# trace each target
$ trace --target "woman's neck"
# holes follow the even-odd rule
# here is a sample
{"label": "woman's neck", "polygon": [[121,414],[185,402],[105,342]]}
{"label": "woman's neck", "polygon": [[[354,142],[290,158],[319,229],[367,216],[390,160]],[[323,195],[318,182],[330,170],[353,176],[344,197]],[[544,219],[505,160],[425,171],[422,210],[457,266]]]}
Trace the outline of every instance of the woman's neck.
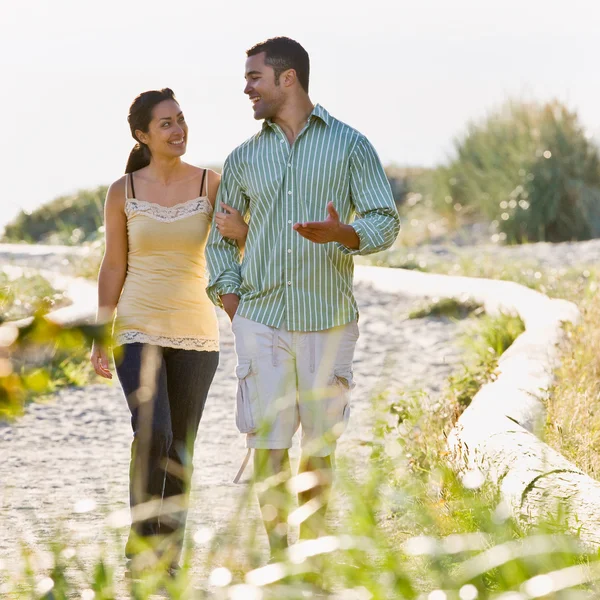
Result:
{"label": "woman's neck", "polygon": [[154,181],[163,185],[167,185],[182,178],[187,166],[179,157],[173,158],[167,158],[153,157],[147,168],[146,175],[147,179]]}

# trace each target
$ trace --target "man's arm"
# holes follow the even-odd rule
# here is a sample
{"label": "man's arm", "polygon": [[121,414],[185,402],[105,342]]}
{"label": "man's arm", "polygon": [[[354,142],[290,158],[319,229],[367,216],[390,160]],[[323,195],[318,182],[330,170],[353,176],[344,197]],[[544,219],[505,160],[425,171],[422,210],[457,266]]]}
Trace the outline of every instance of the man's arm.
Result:
{"label": "man's arm", "polygon": [[390,247],[397,237],[400,227],[399,217],[388,180],[380,161],[373,147],[365,138],[360,138],[350,156],[350,187],[353,206],[358,218],[350,225],[342,223],[332,201],[327,204],[327,217],[324,221],[300,223],[294,224],[294,229],[302,236],[315,243],[335,242],[343,253],[365,255],[384,250]]}
{"label": "man's arm", "polygon": [[350,186],[352,198],[357,217],[351,225],[359,239],[359,248],[352,248],[339,243],[338,248],[344,253],[366,255],[388,249],[395,241],[400,229],[400,218],[393,197],[390,185],[380,160],[374,148],[366,138],[361,137],[357,143],[350,158]]}
{"label": "man's arm", "polygon": [[239,299],[239,289],[241,285],[241,274],[240,270],[241,254],[240,249],[235,241],[222,236],[215,225],[215,216],[221,209],[221,204],[224,203],[236,209],[243,215],[248,211],[249,203],[232,172],[228,158],[224,166],[221,182],[217,196],[215,205],[212,228],[206,246],[206,257],[210,277],[207,289],[207,294],[213,303],[225,309],[231,319],[235,313]]}

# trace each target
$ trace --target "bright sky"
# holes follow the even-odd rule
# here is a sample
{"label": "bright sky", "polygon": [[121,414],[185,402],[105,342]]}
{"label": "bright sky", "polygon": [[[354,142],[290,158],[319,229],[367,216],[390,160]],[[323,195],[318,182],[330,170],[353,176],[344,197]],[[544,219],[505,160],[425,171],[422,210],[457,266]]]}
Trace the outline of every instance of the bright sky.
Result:
{"label": "bright sky", "polygon": [[335,116],[368,135],[385,163],[432,166],[444,161],[469,119],[480,118],[510,97],[544,100],[560,98],[578,113],[591,134],[600,135],[600,89],[597,64],[600,5],[596,0],[366,0],[353,9],[349,0],[321,0],[315,3],[278,0],[163,1],[151,0],[0,0],[0,72],[3,90],[0,96],[3,141],[0,151],[3,179],[0,195],[0,227],[19,212],[80,188],[109,183],[120,176],[133,143],[126,120],[128,107],[138,92],[167,86],[174,89],[191,129],[186,160],[195,164],[221,164],[229,151],[257,130],[248,99],[242,92],[245,49],[273,35],[289,35],[304,45],[311,57],[311,99],[324,105]]}

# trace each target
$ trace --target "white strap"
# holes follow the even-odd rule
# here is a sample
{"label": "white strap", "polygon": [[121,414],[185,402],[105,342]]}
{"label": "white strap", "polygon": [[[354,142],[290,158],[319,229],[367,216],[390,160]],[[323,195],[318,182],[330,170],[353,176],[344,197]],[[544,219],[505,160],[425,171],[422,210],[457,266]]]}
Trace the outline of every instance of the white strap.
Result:
{"label": "white strap", "polygon": [[250,458],[252,449],[248,447],[246,455],[238,472],[233,481],[236,485],[239,481],[245,469],[246,468]]}

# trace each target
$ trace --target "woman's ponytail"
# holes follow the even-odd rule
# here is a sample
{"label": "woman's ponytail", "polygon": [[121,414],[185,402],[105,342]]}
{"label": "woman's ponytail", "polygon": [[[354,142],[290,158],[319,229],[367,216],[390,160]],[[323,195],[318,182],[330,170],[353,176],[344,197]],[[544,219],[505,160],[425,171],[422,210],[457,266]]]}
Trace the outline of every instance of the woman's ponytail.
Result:
{"label": "woman's ponytail", "polygon": [[137,143],[130,152],[125,171],[126,174],[134,172],[143,168],[150,164],[151,155],[147,146],[139,143]]}

